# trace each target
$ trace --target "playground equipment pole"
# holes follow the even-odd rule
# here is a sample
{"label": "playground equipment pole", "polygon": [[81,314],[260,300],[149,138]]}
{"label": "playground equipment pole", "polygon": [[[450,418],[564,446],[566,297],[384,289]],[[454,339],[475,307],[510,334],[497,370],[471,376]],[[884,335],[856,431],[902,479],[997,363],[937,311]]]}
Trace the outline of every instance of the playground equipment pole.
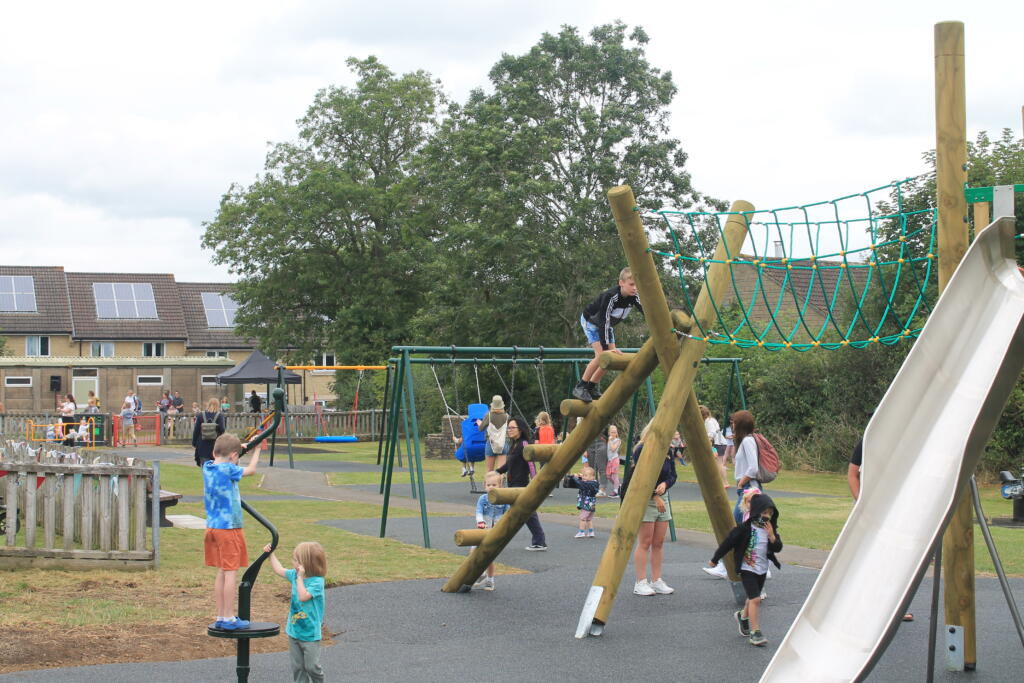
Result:
{"label": "playground equipment pole", "polygon": [[[627,258],[644,303],[645,316],[659,360],[667,379],[660,403],[631,478],[631,482],[593,581],[591,596],[598,590],[600,595],[592,620],[593,624],[606,625],[621,579],[632,552],[643,514],[658,476],[671,435],[679,425],[686,440],[716,538],[721,541],[734,525],[716,462],[713,457],[692,384],[707,342],[685,337],[680,348],[672,331],[676,326],[673,322],[632,191],[629,186],[619,186],[609,191],[608,196]],[[728,268],[724,261],[739,253],[747,233],[747,218],[738,213],[753,210],[753,206],[745,202],[734,202],[731,211],[735,213],[726,224],[714,258],[722,263],[713,263],[694,310],[695,318],[705,325],[711,322],[713,315],[710,294],[720,299],[728,280]]]}
{"label": "playground equipment pole", "polygon": [[[962,22],[942,22],[935,25],[934,43],[935,61],[936,157],[939,267],[938,280],[939,292],[943,291],[968,248],[968,229],[967,206],[964,190],[967,179],[966,103],[964,26]],[[970,492],[966,487],[958,493],[958,501],[944,535],[943,569],[945,573],[944,596],[945,621],[948,627],[959,626],[963,631],[963,670],[974,670],[977,662],[972,509]]]}

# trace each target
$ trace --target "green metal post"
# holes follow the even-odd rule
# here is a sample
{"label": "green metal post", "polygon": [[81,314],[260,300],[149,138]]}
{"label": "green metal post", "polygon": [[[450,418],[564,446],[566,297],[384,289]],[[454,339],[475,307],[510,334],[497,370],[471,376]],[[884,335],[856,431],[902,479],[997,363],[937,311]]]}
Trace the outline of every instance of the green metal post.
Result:
{"label": "green metal post", "polygon": [[283,419],[288,448],[289,469],[294,469],[294,461],[292,441],[288,421],[288,394],[285,382],[284,373],[284,367],[279,365],[278,368],[278,384],[283,389],[285,398],[284,403]]}
{"label": "green metal post", "polygon": [[389,446],[384,465],[384,479],[382,485],[382,492],[384,497],[382,505],[380,535],[381,539],[385,536],[393,473],[395,449],[398,439],[398,422],[396,418],[398,407],[398,399],[401,395],[403,372],[397,371],[395,377],[395,386],[392,391],[395,399],[390,422]]}
{"label": "green metal post", "polygon": [[[415,468],[418,482],[421,519],[424,548],[430,548],[429,531],[423,479],[423,471],[415,405],[414,386],[411,365],[408,361],[409,352],[405,351],[403,355],[406,362],[406,378],[407,392],[411,417],[413,435],[414,457],[413,452],[409,450],[409,468],[411,473]],[[414,499],[416,493],[414,485]]]}
{"label": "green metal post", "polygon": [[386,367],[386,371],[385,388],[381,406],[382,411],[380,432],[378,436],[378,444],[377,465],[381,466],[383,449],[386,441],[385,435],[387,423],[388,408],[387,404],[390,385],[392,380],[391,367],[390,362]]}
{"label": "green metal post", "polygon": [[630,419],[628,435],[626,443],[626,471],[628,471],[632,463],[632,452],[634,445],[634,440],[636,433],[635,425],[639,398],[639,391],[635,391],[631,402]]}
{"label": "green metal post", "polygon": [[409,400],[409,379],[407,375],[403,392],[403,400],[402,415],[405,434],[407,461],[409,461],[409,470],[411,493],[413,499],[417,499],[417,490],[415,477],[416,471],[413,465],[413,448],[411,438],[411,434]]}

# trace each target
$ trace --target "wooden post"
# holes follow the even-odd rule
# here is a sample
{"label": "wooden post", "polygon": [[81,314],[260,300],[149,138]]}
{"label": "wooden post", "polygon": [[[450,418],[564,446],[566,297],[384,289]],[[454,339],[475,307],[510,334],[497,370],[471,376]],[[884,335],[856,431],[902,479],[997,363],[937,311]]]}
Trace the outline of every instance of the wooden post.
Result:
{"label": "wooden post", "polygon": [[990,223],[990,206],[988,202],[977,202],[972,205],[974,216],[974,228],[975,234]]}
{"label": "wooden post", "polygon": [[[939,270],[938,283],[940,292],[944,290],[967,249],[968,241],[967,206],[964,192],[967,176],[966,106],[964,25],[960,22],[943,22],[935,25],[935,79],[936,153]],[[973,517],[970,493],[966,486],[958,495],[958,502],[943,538],[944,604],[946,625],[962,626],[964,635],[964,668],[972,671],[977,663],[975,616]]]}
{"label": "wooden post", "polygon": [[[659,406],[631,478],[631,482],[593,581],[593,587],[602,589],[593,617],[593,623],[606,624],[617,590],[633,549],[640,524],[662,465],[672,433],[679,427],[684,433],[716,537],[721,541],[734,525],[730,509],[692,387],[706,344],[703,339],[685,338],[681,346],[676,343],[672,319],[631,188],[622,185],[609,191],[608,196],[627,258],[644,305],[645,316],[662,367],[668,378]],[[713,264],[694,309],[694,318],[704,327],[713,322],[712,299],[719,300],[728,282],[728,264]],[[747,232],[748,217],[733,214],[727,222],[715,254],[715,260],[724,260],[739,253]],[[751,211],[754,207],[746,202],[735,202],[730,210],[737,213]]]}
{"label": "wooden post", "polygon": [[593,402],[587,417],[568,434],[550,461],[518,495],[515,502],[450,578],[441,589],[445,592],[457,592],[475,581],[537,509],[547,500],[549,494],[594,439],[603,427],[635,392],[658,363],[652,340],[648,340],[637,354],[632,363],[608,386],[599,400]]}

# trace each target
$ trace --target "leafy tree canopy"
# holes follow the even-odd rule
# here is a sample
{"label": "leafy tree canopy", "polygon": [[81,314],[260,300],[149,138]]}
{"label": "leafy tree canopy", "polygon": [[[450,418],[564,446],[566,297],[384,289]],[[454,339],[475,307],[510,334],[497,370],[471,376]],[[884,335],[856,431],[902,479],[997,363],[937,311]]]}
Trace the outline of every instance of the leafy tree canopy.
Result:
{"label": "leafy tree canopy", "polygon": [[293,349],[292,357],[305,360],[326,349],[342,350],[346,363],[380,359],[382,349],[406,339],[408,318],[421,306],[427,288],[420,262],[432,252],[431,232],[417,229],[409,217],[416,203],[409,181],[409,167],[436,127],[437,108],[444,102],[439,83],[422,71],[397,76],[373,57],[363,60],[349,59],[347,63],[358,78],[354,88],[330,87],[318,92],[305,116],[299,120],[299,140],[275,145],[267,156],[265,173],[249,187],[233,185],[223,197],[216,219],[206,224],[203,246],[214,251],[214,259],[241,276],[234,296],[239,302],[238,333],[255,337],[264,349]]}

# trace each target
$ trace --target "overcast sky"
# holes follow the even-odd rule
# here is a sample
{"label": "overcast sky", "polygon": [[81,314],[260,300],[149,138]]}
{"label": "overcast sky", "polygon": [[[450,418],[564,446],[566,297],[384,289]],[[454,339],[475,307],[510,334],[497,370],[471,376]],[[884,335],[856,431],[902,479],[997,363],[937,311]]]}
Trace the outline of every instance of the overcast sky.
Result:
{"label": "overcast sky", "polygon": [[648,57],[653,66],[671,72],[679,91],[672,109],[672,132],[688,153],[695,188],[724,199],[746,198],[762,209],[838,197],[923,172],[921,153],[933,146],[933,24],[941,20],[966,22],[968,135],[1010,127],[1020,136],[1024,85],[1020,46],[1024,7],[1020,0],[840,2],[602,2],[558,0],[395,2],[247,2],[112,3],[10,3],[0,18],[0,264],[61,265],[72,271],[173,272],[181,282],[235,279],[199,247],[203,221],[213,219],[221,195],[233,181],[247,186],[262,170],[268,144],[294,139],[298,120],[321,87],[354,83],[344,59],[374,55],[397,72],[425,69],[441,80],[449,95],[461,101],[472,87],[487,86],[487,72],[502,53],[520,54],[565,23],[588,29],[618,19],[649,33]]}

